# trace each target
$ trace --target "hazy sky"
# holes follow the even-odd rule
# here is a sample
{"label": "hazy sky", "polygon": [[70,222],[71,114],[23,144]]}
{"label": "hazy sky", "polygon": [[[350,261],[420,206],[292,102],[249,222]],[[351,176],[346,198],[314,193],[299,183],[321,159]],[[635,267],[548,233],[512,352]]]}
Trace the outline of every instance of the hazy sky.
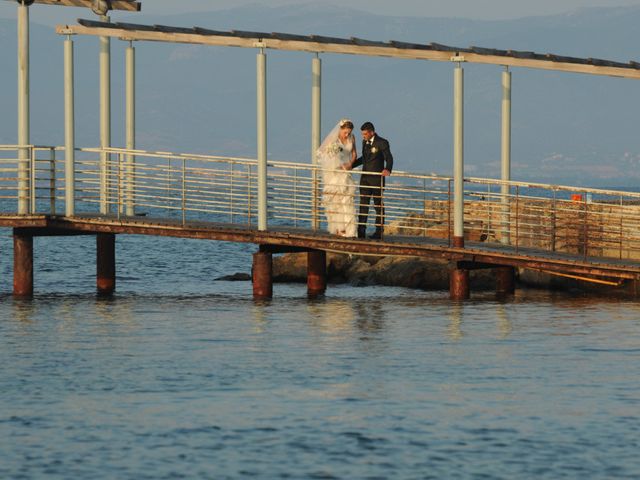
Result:
{"label": "hazy sky", "polygon": [[[211,11],[239,6],[254,5],[280,6],[306,4],[304,3],[343,5],[351,9],[367,10],[371,12],[386,15],[431,16],[462,17],[480,19],[501,19],[535,15],[549,15],[568,12],[582,7],[613,6],[623,6],[640,5],[640,0],[392,0],[351,0],[347,1],[331,0],[310,2],[309,0],[141,0],[144,12],[150,15],[174,14],[178,12]],[[36,21],[59,19],[61,15],[69,15],[72,19],[80,9],[67,9],[63,14],[58,7],[41,6],[34,14]],[[0,1],[0,17],[9,18],[15,16],[15,2]]]}
{"label": "hazy sky", "polygon": [[[640,5],[640,0],[392,0],[351,0],[344,2],[329,0],[325,2],[313,2],[342,5],[346,7],[360,9],[387,15],[406,15],[464,17],[490,19],[507,18],[534,15],[541,15],[561,13],[582,7],[607,6]],[[312,2],[301,0],[182,0],[178,2],[174,0],[148,0],[142,2],[146,12],[171,13],[188,10],[212,10],[234,6],[254,4],[269,5],[292,5]]]}

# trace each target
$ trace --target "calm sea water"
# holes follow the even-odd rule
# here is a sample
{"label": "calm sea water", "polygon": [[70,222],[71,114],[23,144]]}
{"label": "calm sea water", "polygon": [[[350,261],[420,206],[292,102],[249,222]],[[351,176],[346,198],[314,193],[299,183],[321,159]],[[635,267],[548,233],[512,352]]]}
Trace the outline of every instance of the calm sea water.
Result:
{"label": "calm sea water", "polygon": [[428,292],[382,287],[331,286],[324,299],[307,300],[304,285],[276,285],[273,302],[253,302],[249,283],[215,281],[219,276],[249,269],[252,246],[141,237],[118,238],[118,295],[105,301],[94,296],[95,249],[93,238],[36,239],[36,298],[29,302],[12,299],[10,231],[0,231],[0,478],[121,479],[204,478],[484,479],[495,478],[640,478],[640,303],[522,290],[511,300],[498,301],[486,293],[460,305],[450,302],[446,292]]}

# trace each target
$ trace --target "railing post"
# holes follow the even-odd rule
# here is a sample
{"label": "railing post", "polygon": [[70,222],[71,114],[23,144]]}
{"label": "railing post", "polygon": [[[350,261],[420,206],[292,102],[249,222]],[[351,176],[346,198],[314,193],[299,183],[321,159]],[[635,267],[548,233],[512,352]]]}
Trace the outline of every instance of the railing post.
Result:
{"label": "railing post", "polygon": [[451,186],[452,180],[450,179],[448,180],[447,207],[447,234],[448,246],[451,247],[452,245],[452,203],[453,205],[452,198],[452,190]]}
{"label": "railing post", "polygon": [[251,227],[252,215],[252,211],[253,205],[252,196],[251,165],[248,165],[247,168],[248,171],[247,176],[247,182],[248,204],[248,211],[247,209],[248,215],[247,224]]}
{"label": "railing post", "polygon": [[182,206],[181,208],[182,212],[182,225],[184,226],[186,223],[186,159],[183,158],[182,161]]}
{"label": "railing post", "polygon": [[30,174],[29,185],[29,192],[30,206],[29,213],[35,214],[37,209],[36,196],[36,186],[37,164],[36,151],[34,146],[30,146],[29,151],[29,170]]}
{"label": "railing post", "polygon": [[[502,131],[501,164],[501,179],[506,182],[511,180],[511,120],[512,80],[512,74],[506,66],[502,76]],[[503,206],[502,211],[502,228],[503,232],[501,238],[503,244],[510,244],[509,219],[510,188],[509,184],[502,184],[501,191],[502,202]]]}
{"label": "railing post", "polygon": [[588,256],[589,241],[588,216],[588,208],[587,193],[585,192],[583,201],[584,211],[583,229],[584,235],[583,250],[584,248],[584,259],[586,260]]}
{"label": "railing post", "polygon": [[123,208],[123,195],[122,182],[123,178],[122,165],[122,153],[118,152],[117,155],[117,178],[117,204],[116,206],[117,218],[120,219]]}
{"label": "railing post", "polygon": [[18,214],[24,215],[29,213],[29,163],[30,125],[30,66],[29,23],[29,6],[21,3],[18,7],[18,96],[18,143],[20,147],[18,153]]}
{"label": "railing post", "polygon": [[232,225],[234,222],[234,182],[235,172],[234,165],[233,161],[230,165],[231,175],[230,196],[230,218]]}
{"label": "railing post", "polygon": [[[126,49],[126,148],[133,151],[136,147],[135,134],[135,51],[132,41]],[[126,216],[135,216],[135,156],[128,153],[126,164],[126,177],[125,181],[126,185]]]}
{"label": "railing post", "polygon": [[75,212],[75,173],[74,169],[75,159],[75,131],[74,108],[74,62],[73,41],[69,35],[64,43],[64,79],[65,101],[65,216],[73,216]]}
{"label": "railing post", "polygon": [[[318,161],[316,152],[320,146],[321,138],[321,84],[322,62],[317,53],[312,60],[312,111],[311,134],[311,151],[312,165],[316,167]],[[319,226],[319,180],[317,168],[312,169],[312,226],[313,230],[318,230]]]}
{"label": "railing post", "polygon": [[620,196],[620,218],[619,241],[619,258],[622,259],[623,257],[623,233],[624,213],[623,198],[621,194]]}
{"label": "railing post", "polygon": [[[99,59],[100,67],[100,141],[102,150],[111,147],[111,57],[111,42],[110,37],[99,37],[100,47]],[[100,213],[104,215],[110,213],[109,192],[111,155],[103,150],[100,155]],[[101,21],[106,22],[110,21],[109,16],[101,16]]]}
{"label": "railing post", "polygon": [[267,121],[266,60],[266,56],[262,47],[257,55],[257,149],[258,171],[258,229],[262,231],[267,230],[267,217],[268,213],[267,198]]}
{"label": "railing post", "polygon": [[50,153],[50,215],[56,215],[56,157],[55,148],[51,148]]}
{"label": "railing post", "polygon": [[553,192],[552,215],[552,229],[551,234],[552,240],[551,251],[554,252],[556,251],[557,227],[557,192],[555,189]]}
{"label": "railing post", "polygon": [[464,69],[459,61],[454,70],[454,227],[453,246],[460,248],[464,247]]}
{"label": "railing post", "polygon": [[516,185],[516,201],[515,205],[516,215],[516,224],[515,229],[516,227],[515,235],[516,233],[516,239],[515,243],[516,253],[518,253],[519,247],[519,196],[520,198],[519,191],[519,185]]}

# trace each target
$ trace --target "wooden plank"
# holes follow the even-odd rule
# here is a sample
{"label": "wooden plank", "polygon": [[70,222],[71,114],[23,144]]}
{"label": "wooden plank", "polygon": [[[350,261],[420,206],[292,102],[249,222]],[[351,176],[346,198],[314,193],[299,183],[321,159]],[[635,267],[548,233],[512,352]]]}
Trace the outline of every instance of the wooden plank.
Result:
{"label": "wooden plank", "polygon": [[[39,4],[79,7],[91,8],[91,0],[35,0],[34,3]],[[141,2],[130,0],[111,0],[111,4],[112,10],[135,11],[141,11]]]}
{"label": "wooden plank", "polygon": [[370,45],[356,45],[347,40],[313,36],[308,40],[287,40],[271,38],[269,34],[254,37],[238,36],[231,34],[209,35],[180,33],[159,31],[150,31],[97,27],[91,28],[80,25],[72,26],[57,26],[56,31],[60,34],[70,34],[119,37],[123,40],[150,41],[232,47],[251,48],[261,47],[278,50],[331,53],[452,62],[452,52],[461,54],[463,62],[497,65],[584,74],[636,79],[640,79],[640,70],[631,64],[623,66],[606,66],[553,61],[543,55],[538,55],[531,52],[520,52],[510,51],[508,56],[473,53],[470,49],[457,49],[431,43],[432,50],[413,48],[399,48],[390,44]]}

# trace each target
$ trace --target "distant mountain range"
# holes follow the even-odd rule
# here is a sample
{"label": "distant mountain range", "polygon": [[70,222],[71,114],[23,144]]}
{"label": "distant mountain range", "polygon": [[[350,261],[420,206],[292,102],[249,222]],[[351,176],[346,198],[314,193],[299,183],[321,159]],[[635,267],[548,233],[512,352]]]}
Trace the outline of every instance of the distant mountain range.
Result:
{"label": "distant mountain range", "polygon": [[[583,9],[566,15],[491,22],[453,19],[385,17],[339,8],[307,5],[302,7],[243,7],[213,13],[176,15],[170,17],[130,16],[114,18],[121,21],[182,26],[199,26],[221,30],[252,30],[404,41],[523,50],[626,61],[640,59],[640,7]],[[637,186],[640,182],[640,81],[514,69],[513,118],[513,179],[521,180],[599,186]],[[143,149],[198,152],[255,157],[255,52],[250,50],[145,43],[137,45],[138,71],[138,146]],[[349,116],[358,124],[370,119],[390,141],[398,169],[449,174],[452,170],[452,64],[333,55],[323,55],[323,133],[328,132],[339,118]],[[310,161],[310,54],[268,51],[269,157],[276,159]],[[466,175],[499,177],[500,139],[500,67],[466,65]],[[63,144],[62,41],[49,26],[32,25],[32,141],[41,144]],[[77,42],[77,95],[78,144],[90,146],[98,144],[98,114],[97,39],[80,37]],[[0,143],[15,143],[15,66],[16,62],[15,21],[0,20],[0,86]],[[123,144],[123,43],[114,41],[114,144]]]}

